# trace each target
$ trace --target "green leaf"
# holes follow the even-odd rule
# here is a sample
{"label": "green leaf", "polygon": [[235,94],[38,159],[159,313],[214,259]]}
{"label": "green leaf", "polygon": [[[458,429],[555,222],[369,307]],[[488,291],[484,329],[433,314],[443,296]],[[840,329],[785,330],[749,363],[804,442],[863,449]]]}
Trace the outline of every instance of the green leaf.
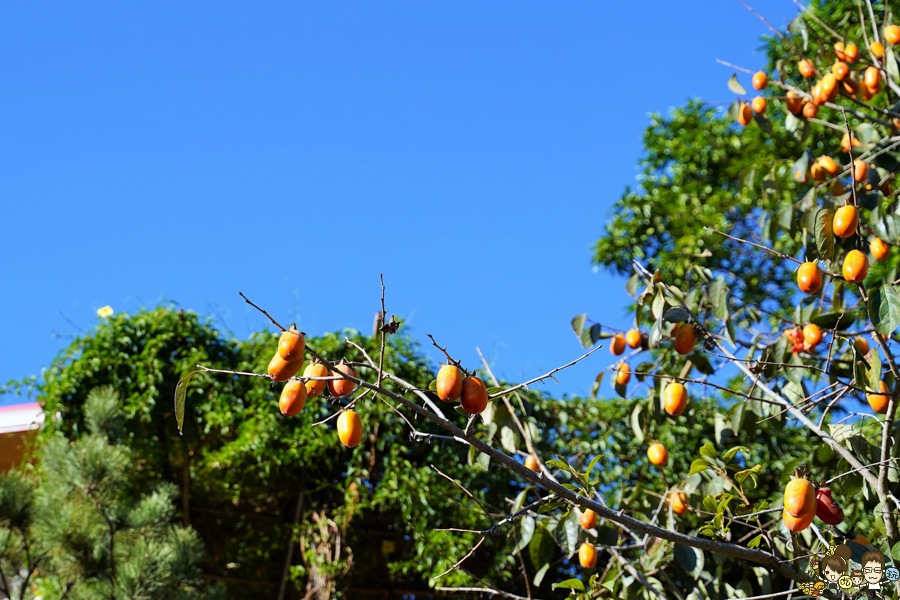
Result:
{"label": "green leaf", "polygon": [[696,548],[677,543],[674,544],[674,555],[675,559],[688,574],[696,580],[703,571],[704,565],[704,556],[702,551]]}
{"label": "green leaf", "polygon": [[807,151],[805,151],[798,160],[794,162],[790,170],[792,179],[800,182],[808,180],[808,168],[809,156]]}
{"label": "green leaf", "polygon": [[185,404],[188,384],[193,375],[202,371],[192,371],[182,376],[176,385],[175,398],[175,406],[176,420],[179,433],[183,435],[183,427]]}
{"label": "green leaf", "polygon": [[665,298],[660,290],[654,298],[651,308],[651,311],[655,319],[660,319],[663,315],[666,304]]}
{"label": "green leaf", "polygon": [[767,135],[772,136],[774,132],[771,122],[765,114],[759,113],[753,113],[753,118],[759,128]]}
{"label": "green leaf", "polygon": [[598,454],[592,460],[589,464],[586,470],[584,475],[585,479],[589,479],[592,471],[599,460],[600,460],[601,456],[602,455]]}
{"label": "green leaf", "polygon": [[577,337],[581,338],[585,323],[587,318],[587,313],[578,315],[571,320],[571,325]]}
{"label": "green leaf", "polygon": [[[796,116],[788,111],[785,117],[785,128],[793,140],[799,144],[806,140],[812,130],[808,120]],[[792,167],[791,172],[792,177],[797,181],[797,173]]]}
{"label": "green leaf", "polygon": [[834,255],[834,237],[832,227],[834,215],[834,210],[823,208],[816,213],[815,224],[815,234],[816,246],[819,257],[823,260],[831,260]]}
{"label": "green leaf", "polygon": [[845,330],[852,326],[856,319],[856,313],[852,312],[830,312],[817,315],[811,318],[810,322],[815,324],[824,329],[828,329]]}
{"label": "green leaf", "polygon": [[869,353],[868,385],[872,390],[879,390],[880,388],[879,384],[882,378],[882,365],[879,353],[875,351]]}
{"label": "green leaf", "polygon": [[513,429],[513,428],[507,425],[503,425],[500,429],[500,433],[501,445],[506,452],[513,455],[517,449],[517,434]]}
{"label": "green leaf", "polygon": [[806,22],[802,15],[799,15],[792,20],[788,26],[788,30],[795,35],[798,34],[803,38],[803,51],[805,52],[808,48],[809,34]]}
{"label": "green leaf", "polygon": [[873,324],[876,330],[880,333],[886,336],[892,335],[900,323],[900,297],[891,285],[885,285],[881,287],[871,290],[868,307]]}
{"label": "green leaf", "polygon": [[713,314],[718,319],[725,319],[728,313],[727,308],[727,299],[725,281],[723,277],[719,276],[716,280],[710,283],[708,287],[708,294],[713,307]]}
{"label": "green leaf", "polygon": [[572,556],[579,550],[578,537],[580,526],[580,521],[579,517],[575,511],[571,511],[568,516],[562,524],[562,528],[561,545],[565,551],[568,558]]}
{"label": "green leaf", "polygon": [[900,561],[900,541],[896,542],[898,543],[895,543],[891,550],[891,555],[895,561]]}
{"label": "green leaf", "polygon": [[900,72],[898,69],[897,61],[892,49],[889,47],[885,49],[885,66],[888,75],[896,82],[900,81]]}
{"label": "green leaf", "polygon": [[745,456],[750,454],[750,449],[744,446],[737,446],[728,450],[723,456],[723,461],[727,464],[740,452],[744,453]]}
{"label": "green leaf", "polygon": [[536,525],[534,518],[527,515],[521,519],[517,532],[516,541],[512,551],[513,555],[528,546],[534,534]]}
{"label": "green leaf", "polygon": [[540,586],[544,577],[548,571],[551,563],[547,563],[536,573],[533,582],[534,586]]}
{"label": "green leaf", "polygon": [[516,497],[510,510],[510,514],[514,514],[520,510],[524,506],[524,502],[528,492],[530,488],[530,486],[519,493]]}
{"label": "green leaf", "polygon": [[688,358],[699,372],[705,375],[714,375],[715,370],[710,361],[706,356],[698,352],[696,352],[689,355]]}
{"label": "green leaf", "polygon": [[591,389],[591,394],[590,396],[592,400],[596,398],[597,393],[599,390],[603,379],[606,372],[602,370],[597,376],[592,384]]}
{"label": "green leaf", "polygon": [[602,328],[599,324],[591,324],[591,327],[583,329],[580,338],[581,342],[584,348],[592,347],[601,338]]}
{"label": "green leaf", "polygon": [[705,456],[714,459],[718,456],[715,448],[712,443],[707,442],[700,448],[699,452],[701,456]]}
{"label": "green leaf", "polygon": [[689,321],[691,318],[691,313],[684,308],[679,306],[680,307],[672,307],[665,311],[663,315],[663,320],[672,323],[680,323]]}
{"label": "green leaf", "polygon": [[740,471],[734,475],[737,482],[741,484],[749,477],[753,477],[754,486],[755,488],[755,477],[757,473],[761,470],[762,466],[758,464],[751,468]]}
{"label": "green leaf", "polygon": [[706,460],[702,459],[697,459],[692,462],[691,467],[689,472],[689,476],[706,470],[710,468],[709,464]]}
{"label": "green leaf", "polygon": [[662,321],[661,317],[656,319],[651,327],[648,337],[648,346],[651,348],[655,348],[659,342],[662,335]]}
{"label": "green leaf", "polygon": [[634,273],[628,280],[626,286],[626,290],[629,295],[636,299],[637,297],[637,289],[640,282],[640,278],[638,274]]}
{"label": "green leaf", "polygon": [[642,404],[636,403],[631,415],[631,424],[635,437],[635,441],[640,444],[644,441],[644,436],[643,429],[641,425],[640,416],[642,409]]}
{"label": "green leaf", "polygon": [[757,548],[760,544],[763,538],[762,534],[760,534],[755,537],[748,542],[747,547],[750,548]]}
{"label": "green leaf", "polygon": [[560,460],[552,459],[545,462],[546,466],[552,466],[561,469],[565,471],[570,471],[571,469],[569,464]]}
{"label": "green leaf", "polygon": [[734,93],[738,95],[746,95],[747,91],[741,86],[737,79],[737,75],[735,72],[728,81],[728,88]]}
{"label": "green leaf", "polygon": [[552,585],[552,590],[561,589],[568,589],[582,592],[585,591],[583,584],[579,579],[572,578]]}
{"label": "green leaf", "polygon": [[717,503],[713,497],[709,495],[704,497],[703,504],[704,508],[709,512],[715,512]]}
{"label": "green leaf", "polygon": [[535,569],[541,568],[552,559],[555,546],[552,535],[542,522],[535,529],[533,537],[528,545],[530,558]]}

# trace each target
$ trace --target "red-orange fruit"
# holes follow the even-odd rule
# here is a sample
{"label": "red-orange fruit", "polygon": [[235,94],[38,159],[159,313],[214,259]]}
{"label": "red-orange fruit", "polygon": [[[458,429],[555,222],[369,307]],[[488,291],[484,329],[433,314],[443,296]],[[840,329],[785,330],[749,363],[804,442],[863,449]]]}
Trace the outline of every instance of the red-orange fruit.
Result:
{"label": "red-orange fruit", "polygon": [[282,413],[289,417],[296,416],[303,408],[307,398],[307,390],[304,384],[298,380],[291,380],[286,383],[282,391],[279,401],[279,406]]}
{"label": "red-orange fruit", "polygon": [[798,66],[800,74],[805,78],[809,78],[813,76],[815,72],[815,70],[811,61],[805,59],[800,61]]}
{"label": "red-orange fruit", "polygon": [[795,115],[799,114],[803,108],[803,98],[796,93],[792,91],[788,91],[786,96],[786,103],[788,111]]}
{"label": "red-orange fruit", "polygon": [[804,341],[807,347],[813,347],[822,341],[822,332],[818,325],[811,323],[805,326],[803,330]]}
{"label": "red-orange fruit", "polygon": [[666,505],[671,504],[673,512],[679,515],[684,514],[687,510],[688,503],[687,502],[687,494],[684,492],[670,492],[666,499]]}
{"label": "red-orange fruit", "polygon": [[883,58],[884,54],[884,45],[877,41],[870,42],[870,50],[876,58]]}
{"label": "red-orange fruit", "polygon": [[817,105],[821,105],[828,101],[828,97],[823,90],[821,80],[814,87],[811,93],[812,97],[812,101]]}
{"label": "red-orange fruit", "polygon": [[803,105],[802,112],[805,118],[815,118],[818,113],[818,105],[813,102],[808,102]]}
{"label": "red-orange fruit", "polygon": [[853,79],[852,75],[847,75],[841,82],[841,86],[844,92],[850,96],[855,99],[860,90],[860,84],[854,79]]}
{"label": "red-orange fruit", "polygon": [[870,243],[870,250],[876,260],[882,260],[887,257],[889,251],[889,247],[884,241],[879,238],[874,238]]}
{"label": "red-orange fruit", "polygon": [[833,500],[831,488],[826,487],[818,489],[816,493],[817,508],[816,512],[816,516],[828,525],[837,525],[844,521],[844,515],[842,510],[838,504]]}
{"label": "red-orange fruit", "polygon": [[838,81],[836,76],[832,73],[828,73],[823,76],[821,83],[822,88],[822,92],[829,100],[833,100],[837,93],[838,89]]}
{"label": "red-orange fruit", "polygon": [[787,510],[783,510],[783,521],[788,530],[794,532],[800,532],[808,528],[812,522],[815,515],[815,511],[801,518],[794,517],[789,514]]}
{"label": "red-orange fruit", "polygon": [[859,182],[867,179],[868,173],[868,165],[863,160],[859,159],[854,159],[853,172],[854,181]]}
{"label": "red-orange fruit", "polygon": [[875,67],[869,66],[864,73],[864,83],[869,89],[876,92],[880,90],[881,80],[880,71]]}
{"label": "red-orange fruit", "polygon": [[461,405],[464,411],[469,414],[479,414],[485,410],[488,400],[487,390],[482,380],[476,376],[468,376],[463,381],[461,396]]}
{"label": "red-orange fruit", "polygon": [[[339,397],[350,394],[356,388],[356,383],[350,380],[344,379],[336,379],[334,380],[328,380],[327,385],[332,396]],[[348,364],[343,363],[335,365],[335,370],[330,373],[330,376],[339,376],[336,371],[352,377],[358,377],[356,370]]]}
{"label": "red-orange fruit", "polygon": [[614,355],[621,355],[625,350],[626,342],[624,337],[620,334],[616,334],[611,338],[610,345],[610,352]]}
{"label": "red-orange fruit", "polygon": [[579,562],[582,568],[589,569],[587,568],[592,568],[596,565],[597,559],[597,553],[593,545],[585,542],[580,546],[579,553]]}
{"label": "red-orange fruit", "polygon": [[665,410],[669,415],[677,417],[683,413],[687,405],[688,395],[685,386],[678,382],[672,382],[666,386],[664,394],[664,404]]}
{"label": "red-orange fruit", "polygon": [[298,331],[293,323],[290,328],[281,334],[279,342],[278,351],[279,356],[286,361],[291,362],[304,359],[305,341],[302,332]]}
{"label": "red-orange fruit", "polygon": [[853,343],[856,348],[861,354],[865,355],[869,352],[870,348],[868,343],[866,339],[861,336],[855,338]]}
{"label": "red-orange fruit", "polygon": [[784,495],[784,509],[791,516],[798,518],[802,518],[815,513],[816,504],[815,497],[815,488],[811,482],[805,479],[799,478],[792,478],[785,488]]}
{"label": "red-orange fruit", "polygon": [[753,111],[758,114],[764,114],[766,110],[766,99],[763,97],[757,96],[759,97],[754,98],[751,103]]}
{"label": "red-orange fruit", "polygon": [[844,60],[850,64],[855,63],[859,56],[859,52],[857,46],[854,44],[847,44],[844,50]]}
{"label": "red-orange fruit", "polygon": [[869,101],[877,94],[879,90],[872,90],[864,81],[860,84],[860,88],[862,92],[862,99],[865,101]]}
{"label": "red-orange fruit", "polygon": [[766,73],[762,71],[755,73],[752,79],[752,84],[755,90],[763,90],[767,85],[768,81],[768,77]]}
{"label": "red-orange fruit", "polygon": [[642,346],[642,336],[639,330],[632,329],[626,333],[626,341],[628,346],[633,349],[636,349]]}
{"label": "red-orange fruit", "polygon": [[750,106],[746,104],[741,104],[739,108],[738,120],[741,125],[746,126],[752,121],[753,114],[752,110]]}
{"label": "red-orange fruit", "polygon": [[844,259],[842,269],[842,275],[848,282],[860,284],[864,281],[868,273],[868,261],[867,257],[863,252],[854,249],[847,253]]}
{"label": "red-orange fruit", "polygon": [[843,81],[845,77],[849,74],[849,67],[845,62],[839,61],[832,65],[832,72],[837,80]]}
{"label": "red-orange fruit", "polygon": [[438,397],[445,402],[451,402],[457,400],[461,395],[464,376],[461,370],[454,365],[448,364],[441,367],[437,376],[436,389]]}
{"label": "red-orange fruit", "polygon": [[338,416],[337,423],[337,430],[341,443],[348,447],[353,448],[357,446],[361,440],[362,434],[362,425],[360,417],[355,411],[348,410],[343,412]]}
{"label": "red-orange fruit", "polygon": [[886,41],[893,45],[900,43],[900,26],[896,25],[890,25],[884,29],[884,37]]}
{"label": "red-orange fruit", "polygon": [[[328,369],[322,363],[310,363],[303,372],[303,377],[328,377]],[[307,381],[305,385],[308,397],[314,397],[320,395],[324,390],[327,384],[327,380],[317,380],[315,381]]]}
{"label": "red-orange fruit", "polygon": [[832,228],[834,235],[843,238],[850,237],[856,233],[858,227],[859,215],[856,206],[847,205],[839,208],[834,215]]}
{"label": "red-orange fruit", "polygon": [[818,182],[822,182],[827,181],[828,177],[827,173],[820,163],[817,161],[811,165],[810,169],[810,173],[814,181]]}
{"label": "red-orange fruit", "polygon": [[839,173],[840,169],[837,163],[829,156],[822,156],[818,158],[817,162],[822,168],[828,176],[833,177]]}
{"label": "red-orange fruit", "polygon": [[[849,152],[851,148],[851,139],[848,133],[845,133],[841,141],[841,150],[844,152]],[[861,142],[854,135],[852,138],[852,146],[860,146]]]}
{"label": "red-orange fruit", "polygon": [[529,455],[525,460],[524,465],[529,469],[536,472],[540,470],[539,462],[535,456]]}
{"label": "red-orange fruit", "polygon": [[668,454],[666,448],[660,443],[653,443],[648,447],[647,454],[649,461],[656,466],[663,466],[667,464],[668,458]]}
{"label": "red-orange fruit", "polygon": [[888,389],[884,381],[879,381],[879,393],[875,393],[872,389],[867,386],[867,392],[866,396],[871,408],[878,414],[886,414],[890,398]]}
{"label": "red-orange fruit", "polygon": [[267,373],[277,382],[286,381],[297,374],[303,366],[304,362],[302,358],[299,360],[290,362],[285,360],[276,352],[268,364]]}
{"label": "red-orange fruit", "polygon": [[620,385],[626,385],[629,383],[631,376],[630,368],[627,363],[623,363],[619,365],[617,371],[616,382]]}
{"label": "red-orange fruit", "polygon": [[597,519],[596,514],[592,509],[587,509],[582,512],[580,519],[581,526],[585,529],[593,529],[596,525]]}
{"label": "red-orange fruit", "polygon": [[844,42],[838,42],[833,45],[835,55],[840,62],[846,60],[846,56],[844,52]]}
{"label": "red-orange fruit", "polygon": [[799,289],[805,293],[810,294],[814,294],[820,290],[823,282],[822,274],[817,264],[813,262],[808,262],[802,264],[799,268],[797,274],[797,281]]}
{"label": "red-orange fruit", "polygon": [[676,334],[674,347],[677,352],[682,355],[686,355],[693,351],[696,339],[694,327],[692,324],[686,323],[682,323],[678,328]]}

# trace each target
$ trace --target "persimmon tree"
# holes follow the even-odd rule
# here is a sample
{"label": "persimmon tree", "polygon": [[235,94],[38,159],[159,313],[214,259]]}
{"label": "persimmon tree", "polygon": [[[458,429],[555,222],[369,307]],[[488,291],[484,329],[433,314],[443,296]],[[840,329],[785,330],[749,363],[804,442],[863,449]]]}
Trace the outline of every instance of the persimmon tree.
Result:
{"label": "persimmon tree", "polygon": [[[523,392],[569,365],[515,385],[495,381],[488,365],[465,365],[452,358],[457,351],[443,347],[450,373],[424,390],[384,368],[386,340],[398,323],[382,324],[380,349],[371,352],[348,338],[346,352],[332,355],[306,344],[304,355],[328,369],[328,375],[299,375],[302,364],[286,367],[273,355],[268,373],[218,370],[202,365],[182,378],[175,398],[179,427],[193,373],[286,380],[295,375],[305,391],[319,381],[332,383],[314,399],[332,406],[331,422],[384,403],[399,414],[411,439],[457,445],[470,461],[504,468],[536,493],[510,499],[510,508],[499,521],[480,504],[474,491],[461,488],[489,524],[482,529],[453,528],[461,536],[471,536],[471,548],[449,568],[457,571],[478,548],[508,524],[516,527],[518,540],[511,553],[527,550],[539,586],[558,553],[572,560],[571,577],[552,584],[582,597],[746,597],[758,592],[788,591],[811,579],[802,567],[808,557],[823,555],[835,540],[848,544],[857,563],[868,545],[900,559],[896,408],[898,371],[894,333],[900,322],[900,298],[895,287],[899,222],[894,186],[898,165],[900,75],[893,46],[900,38],[885,3],[813,2],[783,32],[772,28],[766,45],[769,63],[759,70],[726,64],[739,72],[727,84],[739,97],[725,116],[695,102],[650,127],[642,193],[626,193],[598,250],[597,260],[631,273],[625,290],[634,298],[634,330],[623,334],[580,314],[572,326],[589,351],[574,361],[592,359],[602,345],[618,357],[596,378],[599,391],[608,372],[619,395],[631,400],[627,417],[634,436],[619,452],[562,452],[550,457],[540,453],[541,424],[528,421]],[[790,446],[775,447],[779,460],[754,454],[754,447],[733,443],[745,427],[757,435],[773,420],[806,452],[793,458]],[[711,411],[713,440],[699,434],[691,456],[670,456],[667,447]],[[604,437],[609,428],[581,421],[552,435]],[[340,438],[349,447],[368,435],[364,418],[351,417]],[[612,483],[597,474],[637,466],[638,477]],[[646,480],[663,485],[655,507],[647,511]],[[736,581],[722,576],[729,563],[748,575]],[[520,597],[473,581],[470,590]],[[741,80],[759,91],[751,100]],[[668,143],[661,132],[678,132]],[[293,397],[285,405],[311,401]]]}

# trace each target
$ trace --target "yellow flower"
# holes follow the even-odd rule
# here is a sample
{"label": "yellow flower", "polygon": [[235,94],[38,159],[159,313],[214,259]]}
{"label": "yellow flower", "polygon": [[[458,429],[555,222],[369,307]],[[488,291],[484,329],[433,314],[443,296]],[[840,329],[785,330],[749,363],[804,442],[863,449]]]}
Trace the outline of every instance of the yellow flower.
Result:
{"label": "yellow flower", "polygon": [[107,318],[111,316],[114,312],[111,306],[107,305],[97,310],[97,315],[102,318]]}

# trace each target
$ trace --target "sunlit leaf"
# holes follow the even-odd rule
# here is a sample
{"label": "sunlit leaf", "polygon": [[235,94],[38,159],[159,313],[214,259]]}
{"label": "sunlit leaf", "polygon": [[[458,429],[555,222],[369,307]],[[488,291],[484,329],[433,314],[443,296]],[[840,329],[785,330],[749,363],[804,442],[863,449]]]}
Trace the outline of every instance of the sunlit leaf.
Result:
{"label": "sunlit leaf", "polygon": [[891,285],[885,285],[879,288],[871,289],[868,306],[873,325],[878,332],[884,335],[888,336],[892,334],[900,324],[900,297]]}
{"label": "sunlit leaf", "polygon": [[734,93],[742,96],[747,94],[747,92],[741,85],[738,81],[736,72],[729,79],[727,84],[729,89]]}
{"label": "sunlit leaf", "polygon": [[175,398],[175,413],[177,426],[180,434],[183,434],[183,427],[185,404],[188,384],[193,375],[202,371],[192,371],[182,376],[176,385]]}

